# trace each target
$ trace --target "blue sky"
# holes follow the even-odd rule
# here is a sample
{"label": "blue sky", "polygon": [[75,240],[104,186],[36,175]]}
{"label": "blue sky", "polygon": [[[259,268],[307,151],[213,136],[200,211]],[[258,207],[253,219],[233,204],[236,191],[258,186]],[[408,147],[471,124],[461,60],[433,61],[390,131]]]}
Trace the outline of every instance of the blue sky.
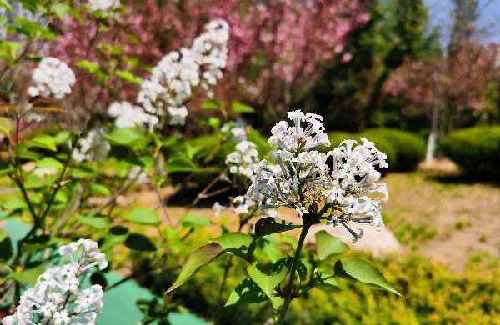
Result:
{"label": "blue sky", "polygon": [[[479,0],[480,15],[479,22],[479,28],[488,32],[481,36],[481,40],[486,43],[492,42],[496,42],[500,43],[500,0]],[[452,5],[450,0],[424,0],[424,1],[430,10],[431,22],[433,26],[439,26],[442,33],[442,41],[446,44],[448,39],[449,31],[451,24],[451,13]]]}

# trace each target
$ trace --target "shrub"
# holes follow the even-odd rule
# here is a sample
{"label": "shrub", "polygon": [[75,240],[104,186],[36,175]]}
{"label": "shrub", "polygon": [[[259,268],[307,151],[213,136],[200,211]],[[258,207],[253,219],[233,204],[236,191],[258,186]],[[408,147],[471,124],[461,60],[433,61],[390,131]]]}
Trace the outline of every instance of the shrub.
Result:
{"label": "shrub", "polygon": [[415,170],[423,159],[425,155],[425,142],[419,137],[411,133],[395,129],[379,128],[381,129],[371,129],[363,132],[363,135],[377,144],[378,139],[384,139],[385,141],[393,146],[395,155],[394,160],[389,159],[390,167],[391,171],[410,171]]}
{"label": "shrub", "polygon": [[359,140],[364,137],[373,142],[379,149],[387,154],[389,163],[389,171],[411,171],[416,169],[419,162],[423,159],[425,152],[425,143],[417,136],[410,133],[394,129],[370,129],[361,133],[351,134],[353,133],[335,132],[329,134],[332,145],[337,145],[346,139],[354,139]]}
{"label": "shrub", "polygon": [[500,170],[498,167],[500,164],[500,127],[478,127],[460,130],[453,132],[440,141],[440,148],[442,152],[460,166],[466,175],[476,178],[484,178],[500,180]]}

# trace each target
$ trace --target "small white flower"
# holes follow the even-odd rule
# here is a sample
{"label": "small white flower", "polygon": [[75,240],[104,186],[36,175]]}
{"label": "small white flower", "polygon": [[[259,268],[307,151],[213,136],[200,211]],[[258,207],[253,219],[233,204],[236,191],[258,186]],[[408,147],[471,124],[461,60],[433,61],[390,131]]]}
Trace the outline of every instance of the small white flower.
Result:
{"label": "small white flower", "polygon": [[323,119],[320,115],[309,113],[304,114],[304,113],[298,110],[288,113],[288,117],[293,123],[292,127],[285,121],[281,121],[273,127],[271,131],[272,135],[269,139],[269,143],[277,146],[280,148],[291,152],[295,152],[305,150],[305,151],[313,149],[320,145],[330,145],[328,135],[324,132]]}
{"label": "small white flower", "polygon": [[120,6],[120,0],[89,0],[89,7],[91,11],[107,11],[119,8]]}
{"label": "small white flower", "polygon": [[59,324],[63,325],[88,324],[95,324],[97,317],[103,308],[103,292],[101,286],[95,284],[89,288],[82,288],[83,278],[87,276],[92,269],[97,268],[101,270],[108,266],[104,254],[99,251],[96,243],[87,239],[81,239],[77,242],[60,247],[59,252],[69,263],[47,269],[39,278],[35,286],[24,292],[16,309],[16,313],[3,319],[3,325]]}
{"label": "small white flower", "polygon": [[172,125],[184,125],[188,112],[187,108],[184,106],[180,106],[182,107],[168,107],[167,109],[170,119],[169,124]]}
{"label": "small white flower", "polygon": [[152,71],[152,75],[142,83],[137,97],[137,101],[147,113],[157,116],[169,115],[169,125],[183,125],[188,113],[185,103],[189,100],[193,93],[194,88],[200,86],[206,91],[211,92],[210,88],[214,86],[222,76],[222,69],[226,67],[227,57],[227,43],[229,36],[228,24],[222,20],[215,20],[205,26],[205,32],[194,39],[192,48],[183,48],[166,54]]}
{"label": "small white flower", "polygon": [[108,113],[111,117],[115,118],[115,126],[119,128],[129,128],[147,126],[151,130],[157,125],[159,121],[157,116],[152,115],[145,112],[141,107],[135,106],[128,102],[115,102],[110,105],[108,109]]}
{"label": "small white flower", "polygon": [[32,97],[40,96],[53,97],[56,99],[63,99],[66,95],[71,93],[71,88],[76,81],[75,75],[68,65],[56,58],[52,58],[43,58],[40,62],[38,66],[33,72],[32,78],[34,85],[28,88],[28,94]]}
{"label": "small white flower", "polygon": [[220,216],[226,208],[218,202],[215,202],[212,207],[212,210],[215,216]]}
{"label": "small white flower", "polygon": [[226,158],[226,164],[229,168],[229,172],[233,174],[240,174],[250,179],[253,177],[255,168],[259,158],[258,155],[257,146],[253,142],[247,141],[242,141],[236,145],[235,151],[231,152]]}
{"label": "small white flower", "polygon": [[[362,139],[361,144],[353,140],[344,141],[338,147],[327,153],[317,152],[316,147],[329,144],[328,138],[325,132],[321,117],[315,114],[305,114],[300,111],[295,111],[288,114],[289,119],[293,121],[292,127],[285,121],[278,122],[273,128],[269,142],[278,147],[270,153],[274,163],[264,160],[255,164],[253,168],[252,182],[247,192],[247,197],[256,202],[261,209],[286,207],[295,209],[302,218],[311,218],[315,222],[319,222],[319,217],[328,219],[331,224],[345,226],[357,240],[363,233],[351,229],[351,223],[366,223],[378,228],[383,225],[381,210],[383,201],[387,199],[387,186],[379,182],[381,175],[377,168],[387,168],[387,156],[376,149],[374,145],[366,139]],[[242,157],[232,154],[227,158],[229,163],[240,163]]]}
{"label": "small white flower", "polygon": [[108,154],[111,148],[110,144],[106,141],[104,136],[105,130],[102,128],[97,128],[90,130],[85,138],[80,138],[78,142],[78,147],[73,149],[72,158],[75,162],[80,163],[84,161],[96,161],[104,159]]}

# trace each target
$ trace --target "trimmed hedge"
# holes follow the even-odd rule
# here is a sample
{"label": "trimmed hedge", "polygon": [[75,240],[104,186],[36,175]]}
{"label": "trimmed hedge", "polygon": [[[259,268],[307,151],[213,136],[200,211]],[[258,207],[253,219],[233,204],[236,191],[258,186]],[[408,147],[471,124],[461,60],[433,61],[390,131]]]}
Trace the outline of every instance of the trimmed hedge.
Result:
{"label": "trimmed hedge", "polygon": [[388,157],[389,167],[389,171],[412,171],[416,169],[420,161],[422,161],[425,155],[425,144],[423,140],[414,134],[394,129],[378,128],[380,129],[369,129],[361,133],[356,133],[334,132],[329,134],[330,140],[333,146],[337,145],[345,139],[350,139],[359,140],[364,137],[371,141],[376,145],[378,149],[386,153]]}
{"label": "trimmed hedge", "polygon": [[459,165],[467,176],[484,179],[500,180],[500,127],[478,127],[459,130],[451,133],[439,143],[441,151],[452,160]]}

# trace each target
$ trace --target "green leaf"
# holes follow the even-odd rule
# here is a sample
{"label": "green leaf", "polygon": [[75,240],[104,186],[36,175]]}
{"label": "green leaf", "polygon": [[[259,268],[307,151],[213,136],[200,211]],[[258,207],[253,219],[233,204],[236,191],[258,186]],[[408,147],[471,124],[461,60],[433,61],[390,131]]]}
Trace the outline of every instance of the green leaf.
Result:
{"label": "green leaf", "polygon": [[386,290],[396,294],[400,295],[396,290],[389,285],[383,276],[378,270],[365,260],[359,258],[353,257],[345,257],[340,259],[341,264],[343,269],[348,275],[357,280],[363,283],[376,285]]}
{"label": "green leaf", "polygon": [[138,128],[115,128],[111,133],[106,135],[106,137],[110,142],[114,144],[132,147],[135,146],[141,146],[147,144],[148,140],[144,131]]}
{"label": "green leaf", "polygon": [[249,247],[253,239],[250,235],[242,233],[227,233],[213,241],[220,245],[224,250],[235,249],[240,249],[245,247]]}
{"label": "green leaf", "polygon": [[269,298],[273,298],[275,289],[285,278],[287,274],[287,268],[283,267],[275,271],[270,274],[263,273],[258,269],[256,264],[253,264],[248,267],[247,272],[250,277],[262,290]]}
{"label": "green leaf", "polygon": [[158,213],[154,210],[150,208],[138,207],[133,209],[126,212],[123,216],[123,218],[133,223],[138,224],[156,224],[160,223],[160,219]]}
{"label": "green leaf", "polygon": [[323,280],[323,284],[335,287],[338,287],[338,282],[334,279],[336,278],[331,277]]}
{"label": "green leaf", "polygon": [[255,234],[258,236],[265,236],[274,233],[279,233],[288,231],[294,229],[300,228],[302,225],[297,225],[285,222],[285,221],[280,222],[276,222],[275,219],[271,217],[266,217],[268,218],[263,218],[259,219],[255,225]]}
{"label": "green leaf", "polygon": [[152,241],[147,237],[141,234],[137,233],[133,233],[129,234],[125,242],[125,246],[129,248],[130,249],[143,252],[152,252],[156,250],[156,248]]}
{"label": "green leaf", "polygon": [[216,100],[204,100],[201,105],[202,109],[207,110],[218,110],[220,107],[220,102]]}
{"label": "green leaf", "polygon": [[233,112],[238,113],[255,113],[255,112],[254,108],[241,102],[236,101],[232,103],[232,108]]}
{"label": "green leaf", "polygon": [[266,301],[268,298],[259,286],[253,281],[249,278],[245,278],[233,291],[228,298],[226,302],[225,307],[238,303],[246,303],[244,304],[253,303],[260,303]]}
{"label": "green leaf", "polygon": [[0,0],[0,8],[3,8],[9,11],[12,11],[12,7],[11,6],[7,0]]}
{"label": "green leaf", "polygon": [[15,63],[16,60],[21,50],[21,46],[19,43],[11,41],[0,40],[0,59],[4,59],[7,63],[11,64]]}
{"label": "green leaf", "polygon": [[211,243],[200,248],[195,251],[189,256],[188,260],[184,263],[181,271],[175,282],[172,285],[165,293],[168,294],[184,284],[198,269],[205,265],[209,263],[219,255],[223,250],[222,246],[216,243]]}
{"label": "green leaf", "polygon": [[210,225],[210,220],[206,217],[193,213],[188,213],[182,218],[181,223],[182,227],[189,228],[199,228]]}
{"label": "green leaf", "polygon": [[28,141],[28,146],[31,147],[46,149],[52,151],[57,151],[57,146],[54,137],[53,137],[49,135],[41,134],[43,135],[39,135]]}
{"label": "green leaf", "polygon": [[45,27],[39,23],[26,18],[19,16],[15,18],[15,28],[16,32],[25,35],[29,38],[34,39],[41,39],[50,40],[55,38],[55,34],[49,29]]}
{"label": "green leaf", "polygon": [[347,251],[348,247],[346,244],[337,238],[331,235],[323,230],[315,234],[316,239],[316,243],[318,256],[320,260],[322,260],[333,254],[341,254]]}
{"label": "green leaf", "polygon": [[137,84],[138,85],[142,83],[143,81],[143,79],[137,76],[136,76],[129,71],[125,70],[117,70],[115,73],[119,78],[133,84]]}
{"label": "green leaf", "polygon": [[116,245],[124,243],[128,237],[128,229],[122,226],[117,226],[110,228],[108,231],[108,235],[105,237],[103,245],[101,246],[101,250],[105,251],[110,249]]}
{"label": "green leaf", "polygon": [[39,168],[47,168],[52,169],[59,170],[63,168],[63,164],[61,163],[57,160],[49,157],[50,158],[43,158],[37,161],[36,166]]}
{"label": "green leaf", "polygon": [[36,283],[39,276],[44,272],[45,268],[43,265],[41,265],[34,268],[27,269],[23,271],[20,271],[9,274],[11,278],[20,283],[25,285],[32,286]]}
{"label": "green leaf", "polygon": [[167,167],[168,172],[172,173],[179,172],[191,172],[198,167],[196,165],[189,157],[181,154],[177,154],[175,155],[174,155],[168,160]]}
{"label": "green leaf", "polygon": [[99,217],[92,215],[88,215],[90,216],[79,216],[78,221],[82,224],[87,225],[94,228],[99,229],[105,229],[110,228],[111,224],[110,220],[105,217]]}
{"label": "green leaf", "polygon": [[13,127],[13,125],[10,119],[0,117],[0,134],[7,135],[12,131]]}
{"label": "green leaf", "polygon": [[11,211],[19,209],[24,209],[28,207],[26,203],[21,197],[15,196],[10,196],[7,198],[3,198],[1,199],[5,202],[0,202],[0,205],[5,209]]}
{"label": "green leaf", "polygon": [[69,13],[70,9],[70,8],[67,4],[61,3],[56,3],[51,6],[51,11],[55,13],[55,14],[59,19],[63,19]]}
{"label": "green leaf", "polygon": [[89,186],[90,192],[97,195],[102,195],[107,196],[111,195],[111,192],[108,187],[103,184],[95,183],[91,183]]}
{"label": "green leaf", "polygon": [[3,229],[0,229],[0,261],[6,262],[10,261],[9,260],[13,255],[13,251],[12,242],[10,238],[7,234]]}

